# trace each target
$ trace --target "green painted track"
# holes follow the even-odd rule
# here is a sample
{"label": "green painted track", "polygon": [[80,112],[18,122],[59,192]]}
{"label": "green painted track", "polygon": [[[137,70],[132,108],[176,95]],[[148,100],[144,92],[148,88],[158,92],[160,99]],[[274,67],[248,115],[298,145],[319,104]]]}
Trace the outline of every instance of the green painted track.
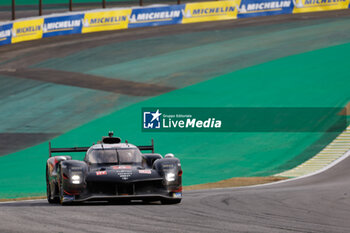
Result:
{"label": "green painted track", "polygon": [[[133,97],[88,89],[42,82],[34,80],[0,76],[0,102],[1,120],[7,124],[0,124],[0,133],[62,133],[66,132],[76,126],[90,121],[97,116],[102,116],[110,112],[112,112],[129,104],[143,100],[143,97]],[[91,108],[91,102],[96,102],[95,108]]]}
{"label": "green painted track", "polygon": [[[237,176],[267,176],[283,170],[283,165],[288,164],[292,166],[293,159],[304,152],[312,144],[322,137],[322,133],[218,133],[196,134],[168,133],[154,134],[141,133],[140,124],[141,107],[153,106],[210,107],[316,107],[335,107],[344,106],[350,98],[348,88],[350,84],[347,65],[350,58],[350,43],[287,57],[226,74],[210,80],[165,94],[127,107],[75,129],[53,140],[53,146],[57,147],[89,145],[95,142],[109,130],[113,130],[120,136],[136,144],[146,144],[151,138],[155,139],[157,152],[164,153],[171,152],[177,155],[182,161],[184,172],[184,185],[216,181]],[[45,161],[47,154],[47,142],[43,144],[0,158],[0,195],[4,198],[43,194],[45,187],[44,183]],[[20,180],[16,174],[23,174]],[[75,155],[75,158],[82,157],[82,155]]]}
{"label": "green painted track", "polygon": [[149,83],[158,83],[180,88],[216,77],[237,70],[283,57],[331,46],[350,42],[350,19],[322,19],[315,20],[267,25],[263,27],[259,26],[251,26],[244,28],[233,28],[229,30],[216,30],[150,38],[110,44],[82,51],[60,58],[49,59],[34,66],[36,68],[49,68],[57,70],[86,73],[105,77]]}
{"label": "green painted track", "polygon": [[[191,133],[153,134],[141,133],[140,124],[141,107],[274,107],[344,107],[349,99],[347,63],[349,59],[350,19],[346,17],[313,20],[303,20],[260,26],[234,27],[209,31],[193,32],[142,39],[103,43],[92,48],[88,47],[66,55],[58,55],[43,61],[31,63],[31,67],[90,74],[96,77],[136,81],[143,83],[152,83],[174,87],[178,90],[156,97],[133,97],[115,93],[6,76],[0,76],[0,121],[7,123],[0,125],[0,134],[13,133],[42,133],[63,134],[53,140],[53,145],[59,147],[92,145],[110,130],[114,130],[122,138],[139,145],[148,144],[151,138],[155,139],[157,152],[163,153],[172,152],[181,158],[184,169],[184,185],[216,181],[237,176],[265,176],[277,173],[299,164],[314,155],[333,138],[335,134],[307,133]],[[47,142],[15,153],[0,157],[0,198],[7,198],[45,194],[45,163],[48,153]],[[0,67],[16,69],[31,58],[35,52],[29,50],[13,57],[4,57]],[[83,158],[82,154],[74,158]]]}

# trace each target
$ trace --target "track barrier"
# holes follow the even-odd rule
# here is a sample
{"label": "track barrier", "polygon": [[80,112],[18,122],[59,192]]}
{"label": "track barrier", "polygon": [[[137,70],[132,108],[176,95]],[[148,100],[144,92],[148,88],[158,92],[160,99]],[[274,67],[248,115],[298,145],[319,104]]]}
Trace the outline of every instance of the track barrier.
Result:
{"label": "track barrier", "polygon": [[60,35],[81,34],[93,32],[126,29],[129,28],[191,23],[224,20],[231,20],[239,18],[267,16],[267,15],[290,14],[320,11],[324,11],[345,9],[349,8],[349,4],[350,0],[232,0],[230,1],[218,1],[172,5],[155,5],[144,7],[114,8],[72,13],[58,14],[30,18],[0,23],[0,45],[3,45],[33,40]]}

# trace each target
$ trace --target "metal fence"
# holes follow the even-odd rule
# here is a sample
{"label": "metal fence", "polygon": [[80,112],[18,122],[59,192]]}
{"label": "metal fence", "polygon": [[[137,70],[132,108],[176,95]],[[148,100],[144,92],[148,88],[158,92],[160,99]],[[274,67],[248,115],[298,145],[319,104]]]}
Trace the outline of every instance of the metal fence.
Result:
{"label": "metal fence", "polygon": [[[52,13],[59,13],[65,11],[81,11],[89,9],[103,8],[112,7],[121,7],[125,6],[138,5],[142,6],[150,4],[182,4],[184,0],[84,0],[33,0],[21,1],[11,0],[7,4],[3,3],[2,5],[0,2],[0,20],[8,20],[10,19],[15,20],[16,18],[27,17]],[[193,0],[196,2],[201,0]]]}

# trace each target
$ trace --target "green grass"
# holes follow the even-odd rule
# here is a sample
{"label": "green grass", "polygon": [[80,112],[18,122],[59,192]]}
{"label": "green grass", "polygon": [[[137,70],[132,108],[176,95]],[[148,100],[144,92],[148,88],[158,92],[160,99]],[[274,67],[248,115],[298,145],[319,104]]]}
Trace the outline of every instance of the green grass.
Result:
{"label": "green grass", "polygon": [[[184,184],[189,185],[217,181],[233,177],[252,176],[268,176],[292,167],[294,163],[299,163],[311,156],[320,149],[319,145],[305,155],[310,146],[322,137],[323,133],[189,133],[141,133],[141,107],[337,107],[344,106],[350,98],[348,89],[350,82],[348,71],[348,62],[350,58],[350,44],[345,44],[276,60],[220,76],[216,78],[140,102],[88,123],[54,139],[52,143],[54,147],[81,146],[87,146],[98,140],[110,130],[114,130],[117,135],[137,145],[147,144],[151,138],[155,139],[156,151],[162,153],[172,152],[181,159],[184,172]],[[0,157],[0,198],[9,198],[33,195],[43,194],[45,190],[45,164],[48,154],[47,142],[7,156]],[[82,158],[82,154],[74,156]],[[298,155],[305,153],[302,157]]]}

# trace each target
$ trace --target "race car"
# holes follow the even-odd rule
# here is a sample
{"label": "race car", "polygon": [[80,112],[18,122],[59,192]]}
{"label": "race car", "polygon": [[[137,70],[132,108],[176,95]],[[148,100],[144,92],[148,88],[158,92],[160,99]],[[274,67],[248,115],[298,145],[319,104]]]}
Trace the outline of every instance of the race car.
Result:
{"label": "race car", "polygon": [[[142,200],[146,202],[153,201],[161,201],[162,204],[176,204],[181,202],[182,196],[182,170],[180,160],[172,154],[168,154],[163,157],[160,154],[154,153],[154,144],[152,139],[152,145],[148,146],[136,146],[127,142],[122,143],[120,137],[113,137],[113,132],[109,132],[109,136],[102,138],[102,141],[90,147],[58,148],[51,148],[51,144],[49,141],[49,158],[46,164],[47,201],[50,203],[59,203],[63,205],[76,202],[93,201],[105,201],[121,203],[126,203],[136,200]],[[86,152],[84,160],[72,160],[71,156],[67,155],[51,156],[54,153],[67,153],[70,152]],[[140,153],[147,150],[153,153]]]}

